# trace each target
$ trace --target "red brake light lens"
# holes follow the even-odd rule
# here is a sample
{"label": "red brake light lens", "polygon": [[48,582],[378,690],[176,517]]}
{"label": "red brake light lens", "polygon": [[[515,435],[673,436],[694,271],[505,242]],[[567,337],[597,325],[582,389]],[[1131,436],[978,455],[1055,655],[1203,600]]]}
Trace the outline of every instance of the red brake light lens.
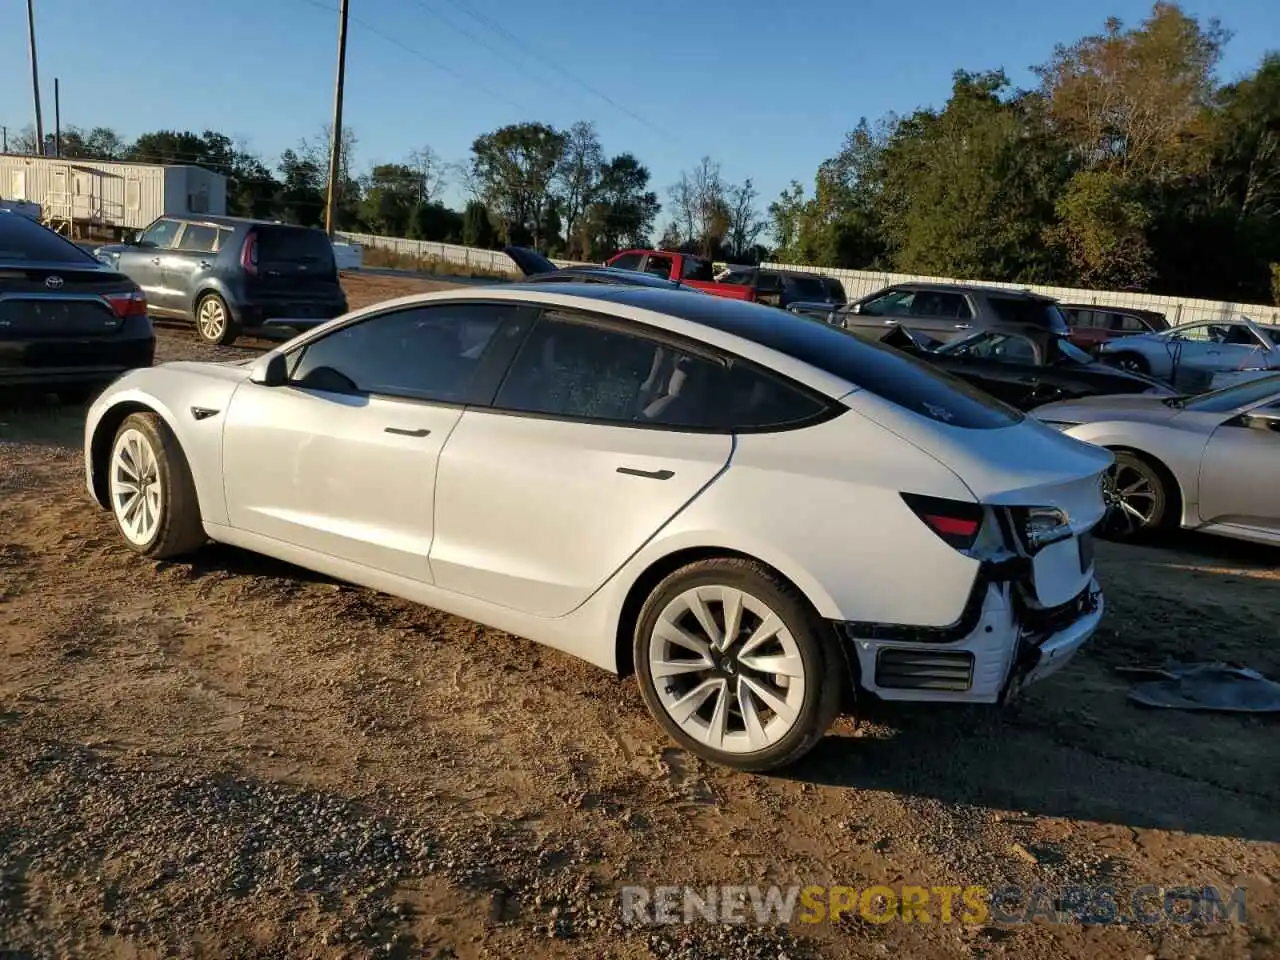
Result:
{"label": "red brake light lens", "polygon": [[147,316],[147,303],[145,295],[142,291],[136,290],[128,293],[107,294],[105,298],[116,316],[122,319],[132,316]]}
{"label": "red brake light lens", "polygon": [[250,276],[256,276],[258,271],[258,237],[256,231],[251,231],[246,237],[242,248],[240,262],[246,274]]}
{"label": "red brake light lens", "polygon": [[977,503],[902,493],[903,500],[921,520],[942,540],[958,550],[970,549],[976,541],[983,522],[983,507]]}

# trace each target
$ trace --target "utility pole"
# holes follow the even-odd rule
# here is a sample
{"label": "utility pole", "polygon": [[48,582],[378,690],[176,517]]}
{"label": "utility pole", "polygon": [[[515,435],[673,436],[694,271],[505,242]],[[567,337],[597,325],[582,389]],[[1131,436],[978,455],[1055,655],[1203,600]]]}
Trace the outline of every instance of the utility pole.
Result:
{"label": "utility pole", "polygon": [[325,212],[325,229],[331,238],[333,234],[335,205],[338,192],[341,164],[342,136],[342,111],[345,75],[346,43],[348,19],[348,0],[339,0],[339,18],[338,55],[329,163],[328,187]]}
{"label": "utility pole", "polygon": [[8,154],[7,143],[7,126],[0,126],[0,153]]}
{"label": "utility pole", "polygon": [[33,0],[27,0],[27,6],[29,33],[29,45],[32,79],[35,119],[35,129],[38,155],[44,156],[45,148],[39,86],[39,80],[35,34]]}
{"label": "utility pole", "polygon": [[55,156],[61,159],[60,114],[60,97],[59,78],[55,77],[54,82],[55,129]]}

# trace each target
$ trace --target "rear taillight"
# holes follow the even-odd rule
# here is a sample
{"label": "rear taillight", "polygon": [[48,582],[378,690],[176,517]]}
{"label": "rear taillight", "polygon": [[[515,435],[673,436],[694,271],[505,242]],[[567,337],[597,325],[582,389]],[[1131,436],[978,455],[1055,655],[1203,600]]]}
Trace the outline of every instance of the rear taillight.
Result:
{"label": "rear taillight", "polygon": [[240,263],[242,268],[249,277],[257,276],[258,270],[258,234],[252,230],[245,238],[241,252]]}
{"label": "rear taillight", "polygon": [[973,547],[981,530],[984,513],[981,505],[977,503],[902,493],[903,500],[922,521],[942,540],[958,550],[967,550]]}
{"label": "rear taillight", "polygon": [[115,315],[121,319],[132,316],[147,316],[147,303],[145,295],[142,291],[136,290],[128,293],[109,294],[105,297]]}

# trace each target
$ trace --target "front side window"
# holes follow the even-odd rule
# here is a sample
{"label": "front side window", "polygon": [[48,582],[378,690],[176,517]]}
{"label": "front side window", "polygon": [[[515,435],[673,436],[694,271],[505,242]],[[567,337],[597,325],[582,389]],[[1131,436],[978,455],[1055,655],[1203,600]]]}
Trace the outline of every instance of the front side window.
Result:
{"label": "front side window", "polygon": [[167,249],[171,247],[177,235],[180,225],[178,221],[164,219],[158,221],[146,230],[139,239],[139,245],[152,248]]}
{"label": "front side window", "polygon": [[1166,334],[1172,339],[1200,342],[1208,342],[1213,340],[1209,324],[1195,324],[1173,328]]}
{"label": "front side window", "polygon": [[896,290],[873,299],[864,303],[860,309],[861,313],[873,316],[887,316],[906,315],[911,313],[914,300],[918,293],[913,290]]}
{"label": "front side window", "polygon": [[699,282],[714,282],[714,269],[711,262],[698,257],[684,256],[682,264],[681,279]]}
{"label": "front side window", "polygon": [[343,327],[303,346],[292,367],[290,382],[301,388],[348,394],[370,394],[457,403],[470,399],[484,356],[503,324],[514,323],[525,311],[518,306],[487,304],[459,304],[413,307],[386,313]]}
{"label": "front side window", "polygon": [[559,312],[545,313],[523,346],[495,399],[495,408],[576,419],[679,429],[725,431],[776,428],[813,418],[824,410],[823,402],[743,362],[706,356],[665,342],[595,324],[585,318]]}

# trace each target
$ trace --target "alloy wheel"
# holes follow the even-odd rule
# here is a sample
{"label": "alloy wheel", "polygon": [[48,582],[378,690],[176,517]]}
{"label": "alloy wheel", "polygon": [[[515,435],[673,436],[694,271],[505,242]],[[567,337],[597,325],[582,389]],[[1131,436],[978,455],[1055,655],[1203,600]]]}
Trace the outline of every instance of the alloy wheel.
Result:
{"label": "alloy wheel", "polygon": [[158,460],[149,439],[137,429],[130,429],[121,433],[116,441],[112,456],[109,487],[111,505],[123,534],[134,544],[145,545],[154,538],[160,522],[163,497]]}
{"label": "alloy wheel", "polygon": [[215,297],[207,297],[200,305],[197,320],[201,335],[205,339],[211,341],[217,341],[224,335],[226,328],[226,312],[220,301]]}
{"label": "alloy wheel", "polygon": [[1106,522],[1110,531],[1119,536],[1131,536],[1142,532],[1154,526],[1161,496],[1157,486],[1157,482],[1148,471],[1129,463],[1116,463],[1106,473],[1104,483],[1104,496],[1107,511]]}
{"label": "alloy wheel", "polygon": [[715,585],[692,587],[672,599],[658,615],[649,640],[649,666],[659,702],[672,721],[689,737],[715,750],[738,754],[752,753],[769,748],[786,736],[797,722],[805,696],[805,667],[797,642],[778,614],[759,598],[734,587]]}

